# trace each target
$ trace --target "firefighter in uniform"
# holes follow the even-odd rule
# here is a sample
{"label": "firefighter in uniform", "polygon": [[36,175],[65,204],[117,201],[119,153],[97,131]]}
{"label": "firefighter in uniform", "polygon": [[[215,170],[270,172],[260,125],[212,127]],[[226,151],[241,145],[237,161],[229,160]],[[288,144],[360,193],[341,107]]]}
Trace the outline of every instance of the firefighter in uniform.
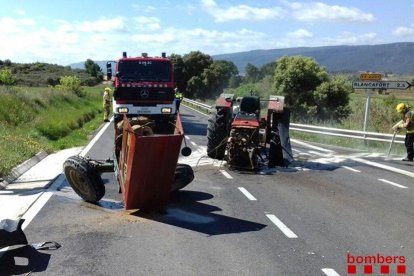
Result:
{"label": "firefighter in uniform", "polygon": [[178,88],[175,88],[174,91],[175,93],[176,107],[177,112],[179,109],[180,104],[183,98],[183,94],[179,91],[178,92]]}
{"label": "firefighter in uniform", "polygon": [[399,103],[396,107],[396,111],[401,115],[402,119],[400,122],[395,125],[394,125],[393,129],[394,131],[398,131],[403,128],[406,130],[405,145],[407,151],[407,155],[406,158],[402,159],[402,161],[413,161],[414,155],[413,142],[414,144],[414,113],[407,104],[403,103]]}
{"label": "firefighter in uniform", "polygon": [[110,112],[111,98],[110,94],[111,90],[109,87],[106,87],[104,91],[103,98],[103,104],[104,118],[104,122],[109,122],[109,119],[108,119]]}

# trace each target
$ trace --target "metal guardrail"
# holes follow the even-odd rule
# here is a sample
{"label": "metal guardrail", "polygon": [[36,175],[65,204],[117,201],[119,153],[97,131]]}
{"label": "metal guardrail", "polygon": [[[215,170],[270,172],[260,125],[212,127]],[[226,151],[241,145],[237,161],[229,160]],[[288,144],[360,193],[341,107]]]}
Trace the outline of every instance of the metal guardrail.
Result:
{"label": "metal guardrail", "polygon": [[[368,132],[353,130],[342,129],[325,127],[309,125],[292,123],[290,125],[290,130],[292,130],[323,135],[328,135],[332,136],[348,138],[357,139],[368,141],[391,142],[393,134],[388,134],[372,132]],[[192,106],[207,112],[213,107],[184,97],[183,102],[191,106]],[[396,135],[394,142],[400,144],[404,144],[405,135]]]}

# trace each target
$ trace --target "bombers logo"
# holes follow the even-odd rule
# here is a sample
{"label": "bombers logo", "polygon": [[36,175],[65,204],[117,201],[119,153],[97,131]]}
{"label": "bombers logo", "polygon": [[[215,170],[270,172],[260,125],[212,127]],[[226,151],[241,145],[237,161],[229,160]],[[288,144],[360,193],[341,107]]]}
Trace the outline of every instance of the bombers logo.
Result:
{"label": "bombers logo", "polygon": [[375,255],[363,256],[358,256],[348,253],[346,257],[347,261],[348,269],[348,275],[354,275],[358,273],[361,273],[357,275],[371,275],[377,272],[382,275],[388,274],[389,275],[404,275],[407,273],[406,266],[406,256],[385,256],[379,253]]}
{"label": "bombers logo", "polygon": [[149,96],[149,91],[145,89],[143,89],[142,91],[141,89],[140,96],[142,99],[147,99]]}

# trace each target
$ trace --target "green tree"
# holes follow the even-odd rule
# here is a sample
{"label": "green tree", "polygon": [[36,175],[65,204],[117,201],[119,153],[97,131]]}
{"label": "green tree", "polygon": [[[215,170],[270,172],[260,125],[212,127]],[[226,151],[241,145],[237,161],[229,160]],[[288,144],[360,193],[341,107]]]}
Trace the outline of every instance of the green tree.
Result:
{"label": "green tree", "polygon": [[274,77],[274,89],[277,95],[285,95],[285,102],[292,112],[292,119],[298,121],[310,122],[317,119],[317,105],[314,98],[314,92],[319,85],[329,80],[328,74],[325,69],[319,66],[314,59],[300,56],[284,56],[277,61],[277,64]]}
{"label": "green tree", "polygon": [[213,61],[210,55],[205,54],[199,51],[193,51],[184,55],[183,58],[184,68],[183,75],[186,85],[186,89],[187,97],[204,97],[206,91],[205,82],[203,82],[203,77],[202,75],[205,69],[209,68]]}
{"label": "green tree", "polygon": [[199,76],[192,76],[187,82],[187,91],[186,89],[188,96],[186,96],[191,98],[195,97],[200,97],[200,95],[204,95],[204,91],[203,81],[201,77]]}
{"label": "green tree", "polygon": [[184,95],[185,96],[189,96],[185,93],[187,86],[187,81],[188,81],[185,77],[185,72],[184,74],[185,66],[182,56],[178,54],[173,53],[169,58],[171,61],[173,65],[174,71],[174,80],[179,91],[181,91]]}
{"label": "green tree", "polygon": [[9,59],[4,60],[4,64],[3,62],[4,66],[11,66],[12,64],[11,60]]}
{"label": "green tree", "polygon": [[265,64],[261,68],[260,66],[259,73],[260,79],[262,79],[267,76],[271,76],[273,77],[275,72],[276,66],[277,65],[276,61]]}
{"label": "green tree", "polygon": [[15,79],[12,73],[12,70],[8,68],[3,68],[5,69],[0,70],[0,84],[6,85],[7,86],[11,86],[15,84]]}
{"label": "green tree", "polygon": [[258,68],[252,64],[250,63],[248,63],[245,68],[245,76],[246,82],[257,82],[260,78],[260,73]]}
{"label": "green tree", "polygon": [[87,73],[93,77],[96,78],[102,79],[103,74],[101,69],[99,65],[92,60],[91,59],[87,59],[84,64],[84,67]]}
{"label": "green tree", "polygon": [[317,108],[317,112],[316,113],[319,120],[324,121],[328,121],[332,123],[336,123],[341,122],[341,120],[348,117],[352,109],[349,106],[349,96],[352,92],[352,88],[350,84],[344,78],[338,77],[333,80],[325,82],[318,86],[314,92],[314,97]]}
{"label": "green tree", "polygon": [[203,81],[205,85],[205,95],[203,95],[203,98],[210,98],[215,97],[222,93],[224,88],[227,88],[229,85],[230,79],[238,74],[238,70],[234,63],[229,61],[219,60],[213,62],[208,69],[205,69],[202,75]]}

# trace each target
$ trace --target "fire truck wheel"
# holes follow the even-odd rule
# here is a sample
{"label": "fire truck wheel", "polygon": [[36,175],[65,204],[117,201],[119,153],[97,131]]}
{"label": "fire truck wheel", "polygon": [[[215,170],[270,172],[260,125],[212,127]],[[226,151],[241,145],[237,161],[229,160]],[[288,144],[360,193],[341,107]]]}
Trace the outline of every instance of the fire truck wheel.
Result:
{"label": "fire truck wheel", "polygon": [[66,178],[70,185],[77,194],[83,199],[88,202],[96,203],[104,196],[105,192],[105,187],[102,180],[101,176],[94,170],[86,159],[80,156],[72,156],[65,161],[63,165],[64,171]]}
{"label": "fire truck wheel", "polygon": [[227,126],[229,119],[229,114],[228,109],[222,108],[212,109],[209,121],[207,131],[207,155],[212,158],[220,160],[224,158],[226,146],[227,134],[228,136]]}
{"label": "fire truck wheel", "polygon": [[190,165],[184,164],[177,164],[177,166],[175,172],[175,178],[173,183],[171,187],[171,192],[175,192],[183,188],[189,184],[190,183],[191,183],[194,178],[194,174],[193,170]]}

